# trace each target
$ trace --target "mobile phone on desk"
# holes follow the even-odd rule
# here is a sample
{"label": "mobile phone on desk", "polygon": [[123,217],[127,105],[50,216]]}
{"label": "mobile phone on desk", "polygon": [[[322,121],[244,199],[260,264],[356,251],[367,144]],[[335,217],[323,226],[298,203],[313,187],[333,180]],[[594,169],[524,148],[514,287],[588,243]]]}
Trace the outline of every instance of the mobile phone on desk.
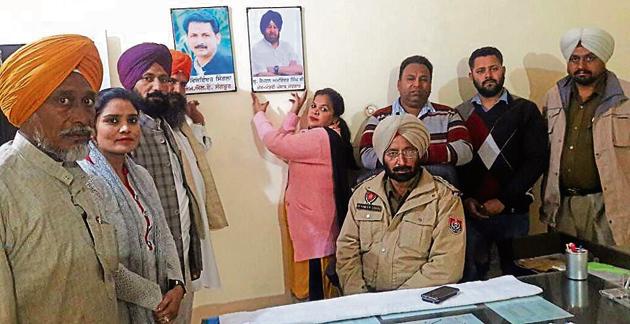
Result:
{"label": "mobile phone on desk", "polygon": [[446,286],[442,286],[422,294],[421,295],[422,300],[428,302],[438,304],[451,297],[457,295],[459,289],[454,287]]}

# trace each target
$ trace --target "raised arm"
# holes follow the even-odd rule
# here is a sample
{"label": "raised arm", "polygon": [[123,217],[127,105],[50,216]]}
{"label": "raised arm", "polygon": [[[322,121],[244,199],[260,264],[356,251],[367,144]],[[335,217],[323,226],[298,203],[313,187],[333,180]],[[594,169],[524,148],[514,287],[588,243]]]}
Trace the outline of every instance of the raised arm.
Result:
{"label": "raised arm", "polygon": [[285,160],[297,162],[319,164],[324,162],[324,157],[330,154],[326,150],[328,139],[326,131],[320,128],[296,133],[295,132],[299,119],[297,115],[306,98],[306,92],[301,97],[295,93],[292,94],[292,108],[285,118],[282,127],[275,129],[266,117],[265,112],[269,103],[260,103],[256,96],[252,94],[253,103],[252,104],[255,114],[253,120],[258,136],[268,149],[277,156]]}

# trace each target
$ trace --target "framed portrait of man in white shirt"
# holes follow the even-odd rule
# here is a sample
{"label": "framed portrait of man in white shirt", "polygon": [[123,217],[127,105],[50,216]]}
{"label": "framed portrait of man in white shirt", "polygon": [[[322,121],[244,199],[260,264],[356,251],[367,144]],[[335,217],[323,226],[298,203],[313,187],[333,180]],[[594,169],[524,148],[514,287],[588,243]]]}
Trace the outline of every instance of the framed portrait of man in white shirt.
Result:
{"label": "framed portrait of man in white shirt", "polygon": [[171,8],[171,16],[174,44],[174,48],[190,56],[192,60],[192,67],[189,80],[186,86],[186,94],[194,94],[236,91],[235,69],[234,65],[232,41],[228,7],[224,6],[215,7],[185,8]]}
{"label": "framed portrait of man in white shirt", "polygon": [[281,7],[247,8],[248,30],[252,87],[253,92],[296,91],[305,90],[305,74],[302,29],[302,7]]}

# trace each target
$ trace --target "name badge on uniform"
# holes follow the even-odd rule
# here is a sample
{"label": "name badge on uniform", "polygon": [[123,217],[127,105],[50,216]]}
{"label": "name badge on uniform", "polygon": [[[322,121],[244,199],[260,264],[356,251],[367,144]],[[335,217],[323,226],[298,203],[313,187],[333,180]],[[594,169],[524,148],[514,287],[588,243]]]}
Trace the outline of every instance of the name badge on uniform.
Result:
{"label": "name badge on uniform", "polygon": [[382,211],[382,207],[381,206],[369,204],[357,203],[356,206],[357,209],[362,210],[373,211],[378,212]]}

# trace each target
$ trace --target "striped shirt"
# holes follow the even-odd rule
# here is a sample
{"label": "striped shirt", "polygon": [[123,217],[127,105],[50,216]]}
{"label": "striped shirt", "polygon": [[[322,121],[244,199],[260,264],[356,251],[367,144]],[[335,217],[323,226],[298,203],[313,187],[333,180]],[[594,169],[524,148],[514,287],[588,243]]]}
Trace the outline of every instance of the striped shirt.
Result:
{"label": "striped shirt", "polygon": [[[418,117],[424,124],[430,134],[431,140],[430,145],[422,160],[422,165],[437,165],[441,164],[456,165],[462,165],[468,163],[472,158],[472,148],[468,131],[461,117],[457,111],[447,106],[435,103],[427,102],[427,104],[422,108]],[[373,149],[372,138],[374,130],[380,121],[391,115],[399,115],[405,112],[397,99],[393,105],[377,110],[368,120],[361,137],[360,146],[361,160],[364,167],[370,169],[374,169],[378,167],[378,159]]]}

